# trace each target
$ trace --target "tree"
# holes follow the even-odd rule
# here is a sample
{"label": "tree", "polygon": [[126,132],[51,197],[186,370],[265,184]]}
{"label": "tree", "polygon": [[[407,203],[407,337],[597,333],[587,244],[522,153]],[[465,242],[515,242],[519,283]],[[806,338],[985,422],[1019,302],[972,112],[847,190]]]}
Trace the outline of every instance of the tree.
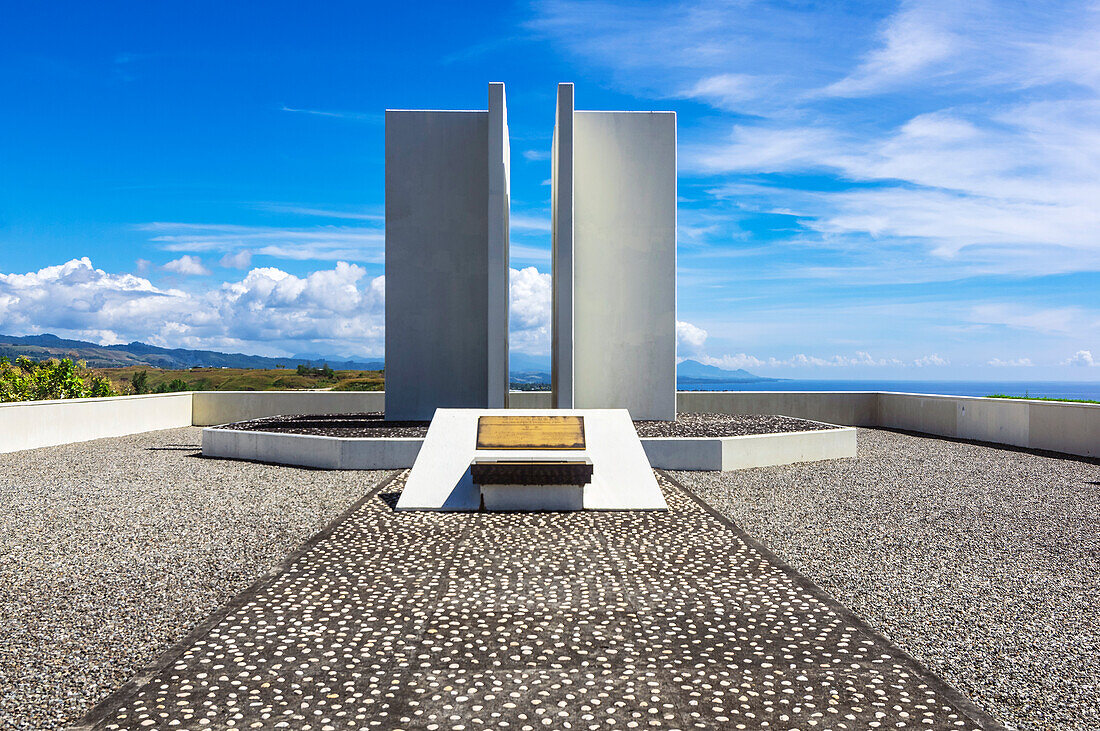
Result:
{"label": "tree", "polygon": [[142,370],[142,371],[134,373],[131,379],[131,384],[135,394],[145,394],[149,392],[148,383],[148,374],[146,370]]}

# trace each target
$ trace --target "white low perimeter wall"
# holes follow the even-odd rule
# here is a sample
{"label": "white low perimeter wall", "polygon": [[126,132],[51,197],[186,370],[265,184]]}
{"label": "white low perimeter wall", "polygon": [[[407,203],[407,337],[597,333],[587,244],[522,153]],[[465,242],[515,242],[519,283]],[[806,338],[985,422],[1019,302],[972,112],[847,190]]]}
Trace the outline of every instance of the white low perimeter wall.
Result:
{"label": "white low perimeter wall", "polygon": [[357,391],[243,391],[239,392],[194,392],[193,424],[197,426],[211,426],[264,417],[292,414],[326,414],[378,412],[384,411],[385,393],[380,391],[361,392]]}
{"label": "white low perimeter wall", "polygon": [[[847,426],[883,427],[1100,458],[1100,405],[916,394],[865,392],[678,392],[678,411],[742,414],[778,414]],[[352,413],[384,410],[384,392],[206,392],[0,404],[0,453],[188,425],[209,426],[258,417],[303,413]],[[515,408],[549,408],[549,392],[511,392],[508,405]]]}
{"label": "white low perimeter wall", "polygon": [[119,436],[192,425],[192,393],[187,393],[0,403],[0,453]]}

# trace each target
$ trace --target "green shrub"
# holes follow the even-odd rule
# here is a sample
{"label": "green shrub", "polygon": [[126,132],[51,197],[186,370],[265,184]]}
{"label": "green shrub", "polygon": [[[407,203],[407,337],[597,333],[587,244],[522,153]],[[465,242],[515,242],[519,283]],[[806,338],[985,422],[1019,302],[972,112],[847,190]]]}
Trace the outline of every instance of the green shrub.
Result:
{"label": "green shrub", "polygon": [[25,356],[19,356],[13,365],[8,358],[0,358],[0,402],[24,401],[113,396],[118,394],[106,377],[89,373],[84,362],[74,363],[71,359],[51,360],[36,362]]}

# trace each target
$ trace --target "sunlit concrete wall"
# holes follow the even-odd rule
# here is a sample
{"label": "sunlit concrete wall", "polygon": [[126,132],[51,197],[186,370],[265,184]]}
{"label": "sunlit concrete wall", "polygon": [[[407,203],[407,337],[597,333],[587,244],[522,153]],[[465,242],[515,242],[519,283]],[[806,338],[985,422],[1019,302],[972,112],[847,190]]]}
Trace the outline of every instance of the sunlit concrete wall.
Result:
{"label": "sunlit concrete wall", "polygon": [[327,414],[381,412],[386,408],[386,393],[379,391],[363,392],[307,391],[252,391],[230,392],[194,392],[193,424],[197,426],[212,426],[250,419],[291,414]]}
{"label": "sunlit concrete wall", "polygon": [[508,141],[502,84],[490,87],[490,111],[386,111],[385,209],[386,221],[386,369],[388,400],[387,419],[429,419],[438,407],[484,407],[505,402],[507,391],[508,185]]}
{"label": "sunlit concrete wall", "polygon": [[679,412],[745,414],[776,414],[850,426],[877,426],[877,404],[878,394],[874,392],[726,392],[682,391],[677,394]]}
{"label": "sunlit concrete wall", "polygon": [[5,403],[0,403],[0,453],[180,427],[192,425],[192,393],[128,396]]}
{"label": "sunlit concrete wall", "polygon": [[676,411],[675,359],[676,281],[676,115],[671,112],[617,112],[575,111],[572,102],[572,84],[559,86],[552,201],[554,278],[553,318],[555,407],[564,408],[627,408],[636,419],[674,419]]}
{"label": "sunlit concrete wall", "polygon": [[[680,392],[678,396],[680,412],[713,412],[739,414],[780,414],[848,426],[880,427],[1100,458],[1100,405],[917,394],[865,392]],[[207,426],[266,416],[309,413],[350,413],[385,410],[384,392],[334,392],[270,391],[266,392],[205,392],[0,404],[0,453],[185,426]],[[511,408],[549,408],[551,401],[549,392],[512,392],[509,401]]]}

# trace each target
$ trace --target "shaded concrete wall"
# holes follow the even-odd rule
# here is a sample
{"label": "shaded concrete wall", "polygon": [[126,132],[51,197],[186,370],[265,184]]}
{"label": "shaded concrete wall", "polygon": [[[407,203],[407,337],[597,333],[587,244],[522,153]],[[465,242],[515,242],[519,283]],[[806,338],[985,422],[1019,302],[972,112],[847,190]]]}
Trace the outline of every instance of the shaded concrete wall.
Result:
{"label": "shaded concrete wall", "polygon": [[509,387],[509,247],[510,197],[510,142],[508,130],[505,88],[503,83],[490,83],[488,107],[488,185],[487,320],[487,389],[486,406],[490,408],[502,408],[506,406]]}
{"label": "shaded concrete wall", "polygon": [[552,147],[551,199],[552,276],[551,329],[551,395],[553,408],[574,408],[574,366],[573,351],[574,293],[573,273],[574,157],[573,137],[574,121],[574,87],[572,83],[558,84]]}
{"label": "shaded concrete wall", "polygon": [[429,419],[438,407],[484,407],[505,401],[507,385],[507,161],[501,157],[508,149],[502,88],[492,93],[494,122],[487,111],[386,111],[385,207],[386,225],[386,370],[389,398],[388,419]]}
{"label": "shaded concrete wall", "polygon": [[4,403],[0,405],[0,453],[113,437],[192,425],[192,393],[116,397]]}

